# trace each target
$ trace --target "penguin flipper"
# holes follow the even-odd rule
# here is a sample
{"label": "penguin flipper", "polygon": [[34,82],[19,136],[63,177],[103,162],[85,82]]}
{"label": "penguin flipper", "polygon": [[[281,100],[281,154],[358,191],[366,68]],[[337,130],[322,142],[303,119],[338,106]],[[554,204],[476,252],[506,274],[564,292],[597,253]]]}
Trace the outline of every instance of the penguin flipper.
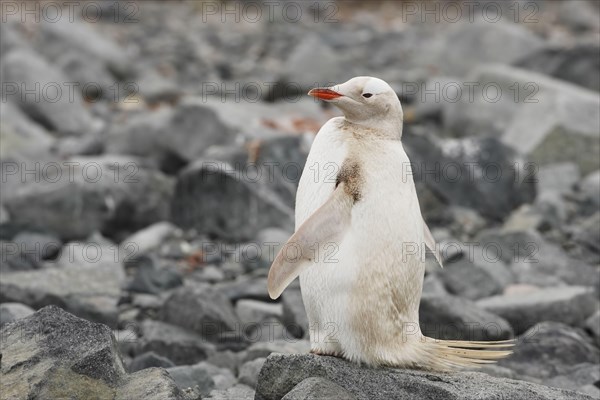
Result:
{"label": "penguin flipper", "polygon": [[440,250],[437,246],[435,240],[428,227],[425,221],[423,220],[423,224],[424,238],[426,246],[432,251],[436,259],[442,268],[443,268],[443,266],[441,254]]}
{"label": "penguin flipper", "polygon": [[272,299],[278,298],[286,287],[306,268],[314,261],[315,249],[315,244],[320,245],[329,242],[339,243],[350,224],[352,206],[354,201],[346,188],[346,183],[342,182],[336,188],[325,203],[312,214],[297,230],[279,252],[270,268],[267,283],[269,295]]}

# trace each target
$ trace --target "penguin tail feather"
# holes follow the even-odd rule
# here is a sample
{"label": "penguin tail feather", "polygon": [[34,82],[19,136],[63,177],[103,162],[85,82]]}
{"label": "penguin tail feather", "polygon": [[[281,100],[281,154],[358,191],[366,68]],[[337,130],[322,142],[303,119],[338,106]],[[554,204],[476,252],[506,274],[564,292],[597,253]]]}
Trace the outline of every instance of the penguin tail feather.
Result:
{"label": "penguin tail feather", "polygon": [[428,355],[428,365],[437,370],[451,370],[480,367],[484,365],[493,363],[512,354],[512,349],[516,344],[515,340],[489,341],[470,341],[448,340],[440,340],[427,337],[424,337]]}

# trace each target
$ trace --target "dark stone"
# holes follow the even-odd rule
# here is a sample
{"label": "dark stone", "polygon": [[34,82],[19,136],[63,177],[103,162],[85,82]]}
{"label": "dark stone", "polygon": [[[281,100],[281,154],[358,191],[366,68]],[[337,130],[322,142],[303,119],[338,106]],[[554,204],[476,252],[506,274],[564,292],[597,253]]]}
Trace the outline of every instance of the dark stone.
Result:
{"label": "dark stone", "polygon": [[513,353],[510,357],[499,361],[499,365],[509,368],[519,374],[544,379],[568,373],[571,367],[585,362],[597,365],[600,361],[600,350],[592,344],[590,340],[584,336],[583,332],[561,323],[553,322],[543,322],[532,327],[519,337]]}
{"label": "dark stone", "polygon": [[200,160],[187,168],[179,174],[171,207],[171,220],[184,229],[194,228],[199,232],[223,239],[239,242],[252,239],[258,230],[273,226],[291,229],[293,217],[293,210],[281,200],[278,195],[265,185],[259,184],[246,174],[234,171],[230,165],[221,162]]}
{"label": "dark stone", "polygon": [[589,288],[579,286],[575,287],[561,287],[547,288],[525,294],[501,295],[479,300],[476,304],[480,307],[504,318],[510,323],[516,334],[521,334],[539,322],[550,321],[560,322],[574,326],[580,326],[598,307],[597,294]]}
{"label": "dark stone", "polygon": [[548,47],[528,55],[517,63],[518,66],[546,74],[563,80],[568,81],[589,89],[600,91],[600,76],[597,74],[600,69],[600,49],[597,44],[587,43],[582,43],[568,48]]}
{"label": "dark stone", "polygon": [[146,352],[135,357],[129,364],[128,370],[132,373],[145,369],[153,367],[169,368],[175,366],[175,364],[167,358],[150,351],[151,352]]}
{"label": "dark stone", "polygon": [[424,295],[421,300],[419,312],[420,326],[424,335],[438,339],[453,340],[487,341],[494,340],[504,340],[512,337],[513,332],[508,322],[504,319],[480,308],[474,303],[458,297],[447,295]]}
{"label": "dark stone", "polygon": [[212,340],[217,340],[229,331],[239,334],[239,321],[230,302],[220,291],[216,290],[209,285],[200,284],[192,286],[186,286],[176,289],[165,302],[161,311],[161,319],[166,322],[186,328]]}
{"label": "dark stone", "polygon": [[198,335],[185,329],[158,321],[150,320],[144,320],[141,325],[141,336],[138,347],[138,354],[145,352],[152,351],[159,355],[167,358],[177,365],[192,364],[205,360],[211,355],[215,353],[215,347]]}
{"label": "dark stone", "polygon": [[511,211],[524,202],[531,202],[534,197],[535,185],[533,180],[519,179],[527,174],[519,170],[523,165],[515,151],[509,148],[494,138],[469,138],[450,141],[441,141],[430,135],[413,135],[408,130],[402,139],[407,148],[407,152],[411,160],[414,181],[422,181],[447,203],[473,208],[486,217],[499,220],[509,215]]}

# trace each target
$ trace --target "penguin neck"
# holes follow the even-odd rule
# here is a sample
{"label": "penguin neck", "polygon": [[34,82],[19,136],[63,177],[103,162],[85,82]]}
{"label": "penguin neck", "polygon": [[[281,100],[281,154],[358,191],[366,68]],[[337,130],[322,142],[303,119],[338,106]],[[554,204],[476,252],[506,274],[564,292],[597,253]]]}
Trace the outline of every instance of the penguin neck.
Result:
{"label": "penguin neck", "polygon": [[367,133],[374,138],[393,140],[401,140],[403,127],[403,121],[401,117],[397,118],[376,118],[364,120],[354,120],[345,115],[343,123],[347,129],[354,131],[358,130]]}

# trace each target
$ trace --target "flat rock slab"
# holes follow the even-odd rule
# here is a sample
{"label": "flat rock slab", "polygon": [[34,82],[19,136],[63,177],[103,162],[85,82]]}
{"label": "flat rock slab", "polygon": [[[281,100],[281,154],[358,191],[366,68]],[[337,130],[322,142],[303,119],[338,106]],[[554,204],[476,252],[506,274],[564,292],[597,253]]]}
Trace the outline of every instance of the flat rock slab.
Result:
{"label": "flat rock slab", "polygon": [[369,400],[373,399],[404,400],[419,399],[423,400],[454,399],[490,400],[494,399],[533,400],[592,399],[592,397],[577,392],[548,387],[527,382],[492,377],[483,373],[471,372],[439,373],[412,370],[385,368],[372,368],[362,367],[338,358],[312,355],[287,355],[275,354],[268,357],[260,373],[256,394],[256,400],[280,400],[306,378],[317,377],[324,378],[342,387],[358,399]]}

